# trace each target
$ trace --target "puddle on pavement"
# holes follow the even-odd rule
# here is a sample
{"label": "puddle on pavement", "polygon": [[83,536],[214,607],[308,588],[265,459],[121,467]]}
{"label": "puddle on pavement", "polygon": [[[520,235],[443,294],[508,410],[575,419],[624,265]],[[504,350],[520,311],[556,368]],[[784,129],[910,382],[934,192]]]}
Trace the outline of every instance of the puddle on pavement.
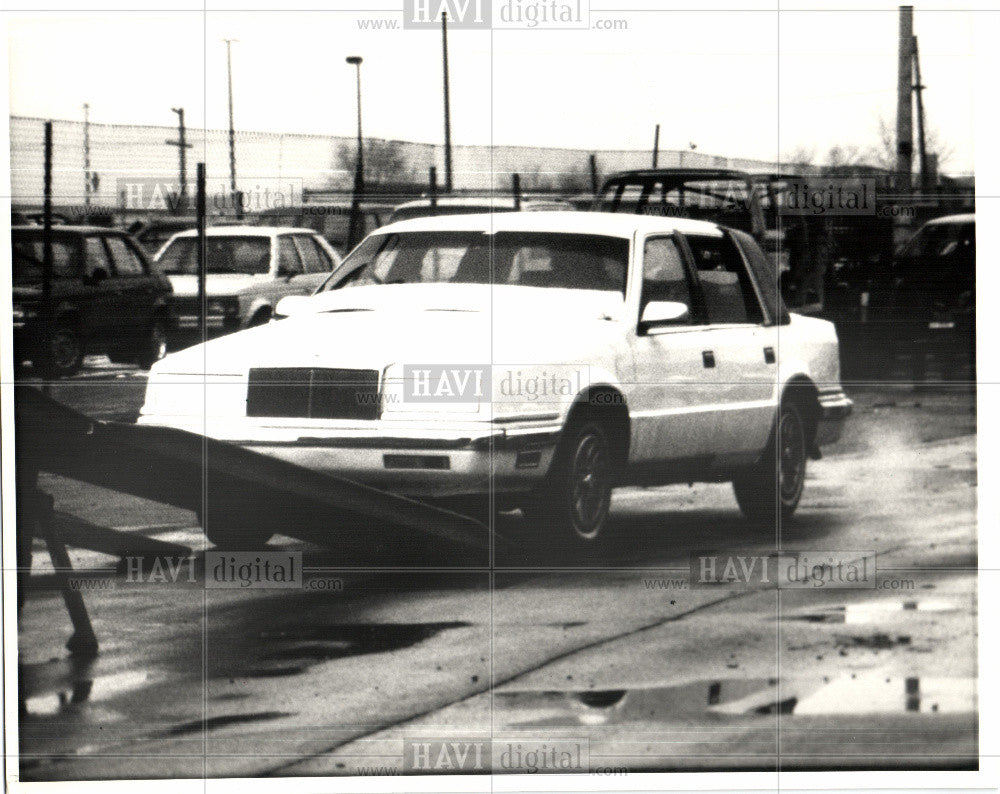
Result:
{"label": "puddle on pavement", "polygon": [[79,675],[61,685],[54,691],[28,696],[25,701],[25,707],[28,715],[48,716],[78,710],[85,704],[102,701],[142,686],[157,677],[155,673],[148,671],[126,671],[119,673],[93,677],[86,675],[86,670],[81,670]]}
{"label": "puddle on pavement", "polygon": [[783,620],[818,623],[835,623],[859,625],[873,623],[911,615],[915,613],[944,613],[958,611],[959,607],[951,602],[940,600],[905,600],[903,601],[873,601],[842,605],[824,609],[801,613],[793,613],[781,616]]}
{"label": "puddle on pavement", "polygon": [[464,622],[441,622],[437,623],[371,623],[314,625],[291,627],[259,633],[260,643],[264,650],[250,668],[238,674],[252,677],[278,677],[299,674],[316,663],[347,657],[390,652],[414,646],[446,630],[466,627],[472,624]]}
{"label": "puddle on pavement", "polygon": [[665,724],[700,716],[732,717],[780,714],[789,715],[844,715],[926,713],[973,713],[977,710],[975,680],[971,678],[929,678],[892,676],[878,673],[851,674],[833,679],[789,679],[708,680],[674,687],[640,688],[621,690],[594,690],[502,691],[494,693],[494,714],[507,727],[560,726],[590,726],[650,723]]}

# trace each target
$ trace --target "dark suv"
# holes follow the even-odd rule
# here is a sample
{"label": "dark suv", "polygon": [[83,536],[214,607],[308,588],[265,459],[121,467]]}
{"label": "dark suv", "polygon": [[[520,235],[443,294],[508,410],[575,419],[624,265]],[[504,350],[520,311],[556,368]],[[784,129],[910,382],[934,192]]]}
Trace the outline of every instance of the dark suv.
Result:
{"label": "dark suv", "polygon": [[941,217],[927,222],[896,252],[889,272],[881,274],[873,287],[869,312],[869,335],[887,350],[893,347],[911,354],[914,379],[919,380],[924,377],[925,354],[930,353],[938,359],[943,378],[947,379],[959,362],[974,360],[975,332],[976,248],[975,217],[972,213]]}
{"label": "dark suv", "polygon": [[114,361],[132,361],[146,367],[165,355],[167,335],[171,325],[168,298],[172,290],[169,280],[153,271],[145,254],[127,234],[113,229],[82,226],[57,226],[52,228],[51,328],[46,329],[43,299],[43,228],[38,226],[12,227],[12,265],[14,352],[18,364],[30,360],[36,370],[49,377],[64,377],[79,371],[85,353],[105,353]]}

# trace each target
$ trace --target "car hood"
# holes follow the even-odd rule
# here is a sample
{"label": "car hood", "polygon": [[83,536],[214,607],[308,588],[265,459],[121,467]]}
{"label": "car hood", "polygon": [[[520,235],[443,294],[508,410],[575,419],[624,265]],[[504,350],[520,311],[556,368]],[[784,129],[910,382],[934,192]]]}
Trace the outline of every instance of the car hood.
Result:
{"label": "car hood", "polygon": [[[232,296],[249,287],[271,280],[269,274],[209,273],[206,277],[206,294],[211,297],[223,297]],[[165,274],[170,281],[175,297],[198,297],[198,276],[191,275]]]}
{"label": "car hood", "polygon": [[623,302],[620,295],[599,292],[481,285],[390,285],[378,287],[357,287],[312,297],[309,312],[198,345],[167,357],[157,367],[161,373],[208,373],[239,374],[251,367],[309,366],[380,369],[391,364],[418,363],[465,364],[554,364],[579,360],[604,348],[619,331]]}

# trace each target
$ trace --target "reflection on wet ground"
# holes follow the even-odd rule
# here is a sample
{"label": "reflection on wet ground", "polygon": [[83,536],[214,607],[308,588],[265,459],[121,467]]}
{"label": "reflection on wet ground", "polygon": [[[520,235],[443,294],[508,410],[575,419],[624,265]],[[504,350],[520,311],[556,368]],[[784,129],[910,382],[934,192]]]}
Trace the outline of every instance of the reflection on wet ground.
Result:
{"label": "reflection on wet ground", "polygon": [[574,690],[502,691],[494,694],[495,715],[498,722],[510,728],[538,726],[589,726],[646,723],[668,724],[698,716],[714,715],[723,716],[783,714],[788,715],[845,715],[924,713],[947,714],[975,713],[976,704],[976,683],[974,678],[901,677],[876,672],[827,678],[705,680],[679,686],[610,690],[578,691]]}
{"label": "reflection on wet ground", "polygon": [[960,605],[942,600],[904,600],[902,601],[872,601],[843,605],[807,612],[782,615],[783,620],[822,623],[867,624],[895,618],[900,613],[946,613],[959,611]]}

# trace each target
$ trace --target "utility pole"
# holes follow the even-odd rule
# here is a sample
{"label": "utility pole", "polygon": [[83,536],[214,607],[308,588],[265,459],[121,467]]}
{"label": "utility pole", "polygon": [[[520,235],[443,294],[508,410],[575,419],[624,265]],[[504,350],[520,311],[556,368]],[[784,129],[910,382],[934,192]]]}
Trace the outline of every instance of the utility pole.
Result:
{"label": "utility pole", "polygon": [[445,182],[444,187],[445,193],[451,193],[453,189],[452,154],[451,147],[450,98],[448,49],[447,34],[447,12],[442,12],[442,39],[443,73],[444,121],[444,136]]}
{"label": "utility pole", "polygon": [[913,151],[912,110],[912,94],[913,6],[900,6],[899,12],[897,95],[896,144],[896,159],[897,193],[908,193],[912,186],[912,157]]}
{"label": "utility pole", "polygon": [[234,122],[233,101],[233,86],[231,56],[231,44],[238,41],[237,39],[225,39],[227,54],[228,100],[229,131],[228,129],[229,145],[230,173],[230,187],[232,196],[234,203],[237,202],[236,179],[235,140]]}
{"label": "utility pole", "polygon": [[919,165],[920,185],[921,193],[926,194],[930,187],[930,175],[926,148],[924,111],[922,93],[925,87],[922,83],[921,77],[917,36],[912,38],[912,60],[914,80],[913,89],[916,97]]}
{"label": "utility pole", "polygon": [[83,131],[84,165],[85,186],[84,197],[84,216],[85,222],[89,222],[90,216],[92,179],[90,171],[90,149],[89,126],[89,104],[84,102],[83,106],[84,116]]}
{"label": "utility pole", "polygon": [[348,249],[359,243],[364,235],[360,204],[364,190],[364,158],[362,124],[361,65],[364,59],[360,56],[348,56],[345,62],[356,67],[357,101],[357,150],[354,181],[348,235]]}
{"label": "utility pole", "polygon": [[654,169],[658,167],[658,156],[660,132],[660,124],[655,124],[654,142],[652,160],[652,166]]}
{"label": "utility pole", "polygon": [[173,112],[178,115],[178,140],[166,140],[166,144],[178,147],[179,153],[179,198],[178,207],[185,210],[187,206],[186,157],[186,149],[192,148],[192,145],[186,142],[185,112],[183,108],[172,108]]}

